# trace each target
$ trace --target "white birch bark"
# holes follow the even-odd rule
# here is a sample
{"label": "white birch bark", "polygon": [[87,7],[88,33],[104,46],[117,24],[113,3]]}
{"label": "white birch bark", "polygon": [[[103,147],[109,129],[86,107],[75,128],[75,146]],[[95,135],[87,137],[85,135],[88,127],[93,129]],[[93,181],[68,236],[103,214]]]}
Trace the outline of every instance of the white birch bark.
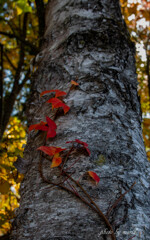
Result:
{"label": "white birch bark", "polygon": [[[130,188],[136,180],[135,186],[124,197],[112,211],[109,218],[115,232],[117,240],[127,240],[134,236],[134,240],[148,240],[150,227],[149,211],[150,201],[149,180],[150,176],[149,167],[142,138],[140,105],[137,93],[137,79],[135,65],[135,50],[122,17],[118,0],[51,0],[47,6],[45,40],[40,56],[40,63],[37,63],[38,67],[33,77],[33,85],[31,99],[28,109],[28,120],[31,125],[45,120],[45,116],[51,116],[50,104],[44,102],[50,98],[47,96],[40,99],[39,95],[43,90],[58,89],[65,91],[69,88],[71,79],[80,83],[80,88],[73,90],[65,100],[71,109],[65,116],[61,116],[56,119],[57,128],[57,135],[53,140],[49,140],[47,145],[66,147],[65,142],[77,139],[87,142],[92,155],[88,158],[82,153],[80,161],[75,165],[76,173],[72,176],[76,179],[86,171],[91,170],[97,173],[101,179],[97,186],[85,175],[81,182],[85,188],[100,208],[104,214],[120,195]],[[28,239],[36,240],[65,239],[74,240],[81,239],[91,240],[112,239],[109,234],[104,235],[101,231],[109,231],[103,219],[76,197],[65,191],[57,188],[47,189],[48,185],[41,180],[38,168],[40,153],[36,149],[43,144],[41,135],[31,131],[28,137],[28,141],[25,151],[22,171],[26,171],[25,177],[21,186],[21,196],[20,207],[16,212],[11,239],[23,240]],[[50,163],[45,160],[44,169],[45,175],[50,177]],[[70,158],[70,163],[74,160]]]}

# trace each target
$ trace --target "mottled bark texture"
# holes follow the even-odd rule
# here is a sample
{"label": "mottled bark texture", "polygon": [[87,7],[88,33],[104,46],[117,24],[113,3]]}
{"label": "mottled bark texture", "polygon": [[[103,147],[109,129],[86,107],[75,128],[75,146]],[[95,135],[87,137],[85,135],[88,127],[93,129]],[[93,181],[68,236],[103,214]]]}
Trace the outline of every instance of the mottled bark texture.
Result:
{"label": "mottled bark texture", "polygon": [[[47,7],[45,41],[40,56],[40,64],[33,77],[33,89],[28,111],[28,120],[31,125],[45,119],[45,115],[52,116],[50,104],[46,103],[50,96],[38,97],[41,91],[52,89],[68,90],[71,80],[77,80],[81,88],[72,91],[65,101],[71,108],[68,114],[59,117],[55,120],[58,126],[57,135],[53,140],[49,140],[47,145],[66,147],[65,142],[77,139],[87,142],[91,151],[90,158],[81,153],[81,160],[75,165],[76,173],[72,176],[76,179],[86,171],[91,170],[95,171],[102,179],[97,187],[85,174],[81,182],[104,213],[105,215],[109,208],[121,194],[125,192],[136,181],[135,185],[132,189],[113,210],[108,218],[116,233],[117,240],[127,240],[134,236],[135,240],[139,239],[146,240],[150,239],[149,234],[150,227],[149,215],[150,198],[149,183],[150,172],[142,138],[140,105],[137,93],[137,81],[135,65],[135,47],[131,41],[125,24],[122,18],[118,0],[51,0]],[[101,231],[109,231],[102,218],[74,196],[57,188],[47,189],[48,185],[41,180],[38,168],[40,153],[36,149],[43,144],[41,135],[31,131],[28,137],[28,142],[25,150],[24,159],[22,167],[27,169],[21,188],[21,196],[20,207],[16,212],[16,218],[13,224],[11,239],[23,240],[27,239],[36,240],[65,239],[74,240],[81,239],[92,240],[111,239],[110,235],[103,235]],[[50,163],[45,160],[44,167],[45,175],[50,176]]]}

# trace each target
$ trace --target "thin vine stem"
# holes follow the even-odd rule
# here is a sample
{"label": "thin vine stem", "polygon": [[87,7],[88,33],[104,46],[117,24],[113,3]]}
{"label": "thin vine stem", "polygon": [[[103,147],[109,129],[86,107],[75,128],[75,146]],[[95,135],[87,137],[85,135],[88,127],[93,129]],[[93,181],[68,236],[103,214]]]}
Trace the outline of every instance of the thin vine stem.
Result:
{"label": "thin vine stem", "polygon": [[70,192],[76,196],[81,200],[95,211],[96,211],[101,218],[103,218],[103,219],[111,232],[111,234],[112,240],[116,240],[116,238],[112,227],[109,221],[99,208],[97,205],[92,199],[85,189],[74,179],[66,172],[60,167],[58,167],[62,172],[64,174],[73,182],[79,187],[86,196],[90,202],[89,202],[78,193],[65,186],[60,183],[58,184],[51,181],[45,178],[44,173],[43,175],[42,163],[43,165],[42,156],[42,152],[40,156],[39,169],[40,175],[43,181],[54,186],[60,187],[61,188],[69,192]]}
{"label": "thin vine stem", "polygon": [[[90,201],[95,207],[97,210],[99,214],[103,219],[108,227],[111,231],[111,235],[113,240],[117,239],[116,238],[111,224],[110,224],[108,219],[107,218],[100,209],[90,196],[87,192],[81,185],[81,184],[74,179],[70,176],[70,179],[81,189]],[[69,174],[63,170],[63,173],[67,176],[69,176]]]}
{"label": "thin vine stem", "polygon": [[63,164],[62,162],[62,167],[61,174],[62,172],[63,168],[65,164],[68,159],[69,155],[70,155],[74,148],[74,146],[72,146],[68,152],[65,158]]}
{"label": "thin vine stem", "polygon": [[137,182],[134,182],[129,189],[122,194],[121,195],[114,203],[108,210],[107,215],[108,216],[109,216],[111,212],[118,204],[122,199],[133,187],[136,183]]}

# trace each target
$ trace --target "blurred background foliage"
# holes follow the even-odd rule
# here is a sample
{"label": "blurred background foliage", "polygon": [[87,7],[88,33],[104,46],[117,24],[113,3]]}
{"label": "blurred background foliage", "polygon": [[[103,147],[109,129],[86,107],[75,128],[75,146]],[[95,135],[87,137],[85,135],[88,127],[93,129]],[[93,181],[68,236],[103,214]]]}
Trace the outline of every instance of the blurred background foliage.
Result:
{"label": "blurred background foliage", "polygon": [[150,0],[120,0],[122,11],[122,13],[130,33],[132,41],[135,42],[136,46],[136,65],[138,81],[139,82],[138,91],[140,98],[142,113],[143,122],[142,123],[143,132],[143,136],[147,154],[148,159],[150,160]]}
{"label": "blurred background foliage", "polygon": [[9,220],[10,220],[15,217],[14,216],[13,210],[19,206],[19,190],[20,182],[23,178],[23,175],[19,174],[18,173],[13,164],[13,162],[17,160],[17,155],[19,155],[23,157],[23,144],[27,143],[26,142],[26,138],[25,140],[26,134],[25,127],[17,117],[11,116],[13,117],[10,117],[9,123],[5,132],[3,136],[3,140],[0,144],[0,199],[0,235],[4,234],[9,230],[11,225],[10,224]]}
{"label": "blurred background foliage", "polygon": [[[14,217],[14,212],[13,210],[19,206],[19,188],[23,175],[18,173],[13,164],[16,160],[18,155],[23,156],[23,151],[26,140],[27,125],[25,113],[26,107],[26,103],[30,94],[30,86],[31,82],[30,77],[30,70],[31,62],[38,53],[42,43],[45,24],[44,17],[47,0],[1,0],[0,5],[0,236],[8,233],[11,228],[11,221]],[[150,74],[149,70],[150,54],[150,41],[149,34],[150,28],[149,24],[150,14],[150,2],[147,0],[120,0],[123,15],[131,35],[131,39],[135,42],[137,51],[136,52],[136,60],[139,85],[138,89],[141,101],[141,106],[143,114],[143,135],[148,157],[150,161]]]}
{"label": "blurred background foliage", "polygon": [[23,157],[24,144],[26,143],[26,137],[27,125],[25,113],[26,107],[25,103],[27,102],[30,92],[30,86],[31,82],[30,77],[30,70],[31,60],[38,54],[42,41],[45,25],[44,19],[46,0],[0,0],[0,236],[5,234],[7,240],[7,234],[11,228],[11,221],[14,217],[14,212],[13,210],[19,206],[19,189],[20,183],[24,176],[18,173],[13,164],[19,155]]}

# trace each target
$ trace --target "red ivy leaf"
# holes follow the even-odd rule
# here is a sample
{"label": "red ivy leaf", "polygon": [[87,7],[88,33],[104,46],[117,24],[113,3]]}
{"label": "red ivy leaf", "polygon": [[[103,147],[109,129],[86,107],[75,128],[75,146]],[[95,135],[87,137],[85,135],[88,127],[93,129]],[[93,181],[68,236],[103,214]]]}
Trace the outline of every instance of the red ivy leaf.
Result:
{"label": "red ivy leaf", "polygon": [[53,158],[52,161],[51,168],[57,167],[62,163],[62,159],[59,154],[60,153],[56,153]]}
{"label": "red ivy leaf", "polygon": [[76,142],[84,146],[84,147],[88,147],[88,144],[85,142],[78,140],[80,139],[75,139],[75,143]]}
{"label": "red ivy leaf", "polygon": [[86,150],[90,156],[90,154],[91,154],[89,149],[88,148],[88,144],[85,142],[78,140],[80,139],[76,139],[73,141],[69,141],[65,143],[77,142],[79,144],[83,145]]}
{"label": "red ivy leaf", "polygon": [[54,129],[50,128],[48,128],[47,135],[47,139],[50,138],[52,138],[56,136],[56,131]]}
{"label": "red ivy leaf", "polygon": [[60,99],[56,98],[52,98],[47,101],[47,102],[52,104],[52,109],[62,107],[64,111],[64,113],[67,113],[69,111],[70,107],[63,103]]}
{"label": "red ivy leaf", "polygon": [[92,171],[88,171],[88,174],[95,180],[97,184],[99,183],[100,179],[96,173]]}
{"label": "red ivy leaf", "polygon": [[56,136],[56,131],[54,131],[58,128],[57,127],[54,121],[52,120],[48,117],[46,117],[46,120],[48,125],[47,138],[52,138]]}
{"label": "red ivy leaf", "polygon": [[60,152],[66,150],[58,147],[49,146],[51,147],[45,146],[39,146],[41,147],[37,148],[37,150],[40,150],[47,154],[47,155],[52,156]]}
{"label": "red ivy leaf", "polygon": [[39,124],[35,124],[30,126],[29,128],[29,132],[30,131],[34,129],[43,131],[47,131],[47,138],[52,138],[56,136],[56,131],[55,131],[57,127],[54,121],[52,120],[48,117],[46,117],[46,119],[47,123],[41,121]]}
{"label": "red ivy leaf", "polygon": [[71,84],[77,86],[80,84],[76,82],[77,81],[71,80]]}
{"label": "red ivy leaf", "polygon": [[48,123],[42,121],[38,124],[35,124],[30,126],[29,129],[29,131],[32,131],[33,129],[38,130],[47,131],[47,126],[44,126]]}
{"label": "red ivy leaf", "polygon": [[51,126],[54,130],[57,129],[57,126],[53,120],[52,120],[48,117],[46,117],[46,119],[48,126]]}
{"label": "red ivy leaf", "polygon": [[55,154],[56,148],[54,147],[40,146],[40,147],[36,149],[39,150],[40,150],[47,154],[47,155],[52,156]]}
{"label": "red ivy leaf", "polygon": [[63,91],[57,90],[45,90],[47,91],[43,91],[40,95],[40,97],[41,97],[46,94],[48,93],[55,92],[55,97],[65,96],[67,93]]}

